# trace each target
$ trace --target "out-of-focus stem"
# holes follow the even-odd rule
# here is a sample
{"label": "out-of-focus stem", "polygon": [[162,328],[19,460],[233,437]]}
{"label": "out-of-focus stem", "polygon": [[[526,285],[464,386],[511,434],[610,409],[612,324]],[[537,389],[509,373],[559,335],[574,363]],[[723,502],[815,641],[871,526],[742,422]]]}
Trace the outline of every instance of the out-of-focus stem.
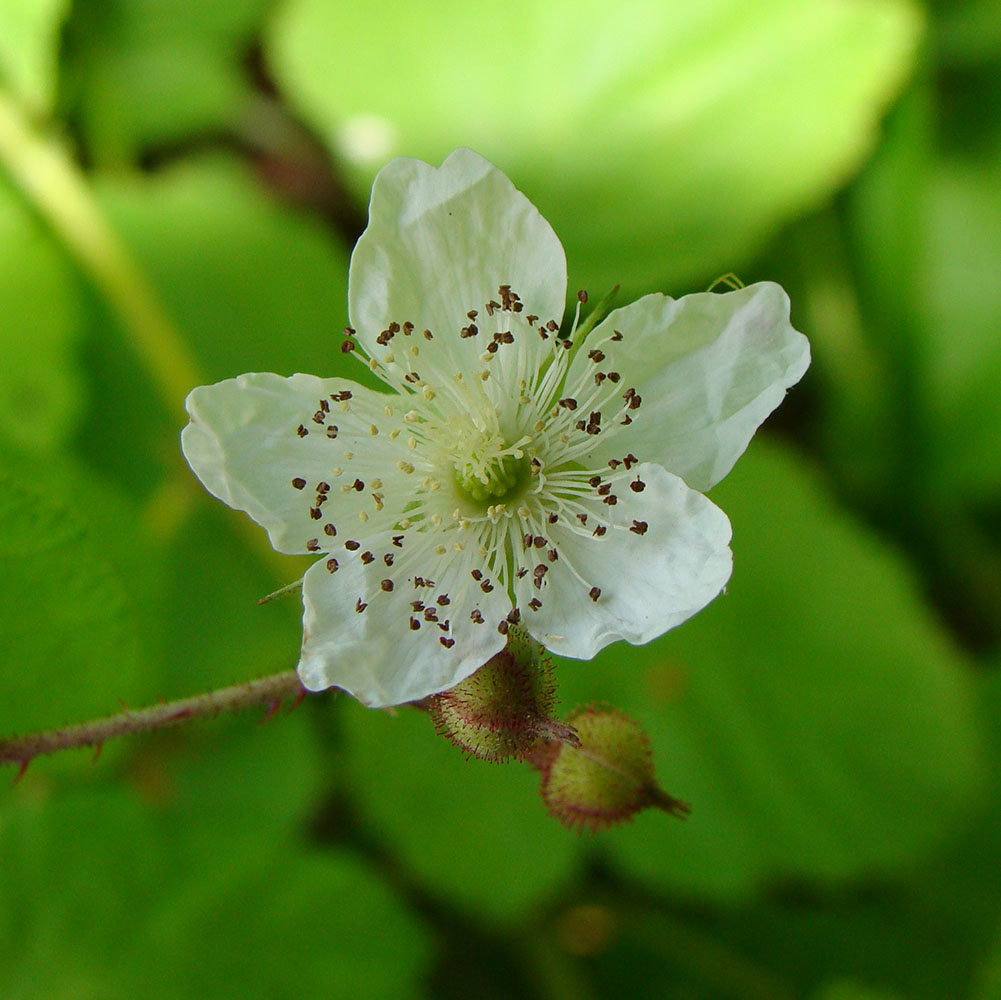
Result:
{"label": "out-of-focus stem", "polygon": [[176,413],[189,390],[201,382],[197,366],[178,331],[160,305],[150,285],[104,217],[83,174],[62,143],[35,126],[9,93],[0,90],[0,162],[43,218],[48,222],[122,321],[123,330],[149,372],[169,412]]}

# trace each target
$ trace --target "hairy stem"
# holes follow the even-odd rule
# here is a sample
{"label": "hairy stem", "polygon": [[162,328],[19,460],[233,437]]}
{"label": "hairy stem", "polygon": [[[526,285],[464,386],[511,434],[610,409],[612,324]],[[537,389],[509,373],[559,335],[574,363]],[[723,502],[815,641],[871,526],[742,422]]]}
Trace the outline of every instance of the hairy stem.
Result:
{"label": "hairy stem", "polygon": [[303,697],[305,693],[295,671],[290,670],[246,683],[133,711],[129,710],[101,719],[24,736],[0,740],[0,764],[15,764],[25,768],[35,757],[63,750],[86,747],[100,748],[107,740],[129,735],[149,732],[196,719],[211,717],[227,712],[236,712],[257,706],[263,706],[274,712],[284,700]]}

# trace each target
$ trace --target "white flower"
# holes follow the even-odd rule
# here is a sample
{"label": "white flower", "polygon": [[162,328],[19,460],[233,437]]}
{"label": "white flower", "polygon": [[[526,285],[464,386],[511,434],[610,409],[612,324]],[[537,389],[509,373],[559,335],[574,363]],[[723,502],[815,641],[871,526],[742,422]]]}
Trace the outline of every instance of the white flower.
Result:
{"label": "white flower", "polygon": [[374,180],[368,227],[352,253],[349,287],[350,328],[345,343],[388,386],[376,393],[347,379],[253,373],[192,391],[186,404],[192,420],[182,434],[182,451],[210,492],[262,524],[280,552],[323,554],[303,577],[304,634],[299,674],[309,690],[339,686],[373,707],[397,704],[450,688],[502,649],[509,624],[517,621],[543,644],[561,655],[588,659],[613,640],[646,643],[700,610],[720,592],[731,573],[730,522],[702,493],[728,472],[756,429],[810,363],[806,339],[790,327],[788,298],[779,286],[767,282],[723,294],[695,294],[676,300],[655,293],[614,311],[579,344],[556,336],[566,303],[565,252],[549,224],[501,172],[473,152],[460,148],[439,169],[409,158],[391,161]]}

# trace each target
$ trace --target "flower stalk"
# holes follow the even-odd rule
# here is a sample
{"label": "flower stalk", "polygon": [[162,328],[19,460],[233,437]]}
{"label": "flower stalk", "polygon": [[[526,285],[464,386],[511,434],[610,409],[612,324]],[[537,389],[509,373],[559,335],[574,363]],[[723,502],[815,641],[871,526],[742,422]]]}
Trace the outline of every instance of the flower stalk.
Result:
{"label": "flower stalk", "polygon": [[290,670],[245,683],[137,710],[128,710],[100,719],[61,728],[0,740],[0,764],[20,765],[21,774],[36,757],[70,749],[92,747],[98,750],[110,739],[154,731],[198,719],[213,717],[225,713],[233,713],[259,706],[266,708],[270,717],[286,700],[295,699],[297,703],[305,694],[295,671]]}

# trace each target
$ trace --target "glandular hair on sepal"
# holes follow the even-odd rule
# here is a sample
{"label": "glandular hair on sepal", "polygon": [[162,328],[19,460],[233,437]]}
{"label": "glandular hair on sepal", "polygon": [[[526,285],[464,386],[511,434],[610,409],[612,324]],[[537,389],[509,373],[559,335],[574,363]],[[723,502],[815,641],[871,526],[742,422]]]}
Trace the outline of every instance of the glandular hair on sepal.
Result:
{"label": "glandular hair on sepal", "polygon": [[427,708],[437,731],[470,755],[493,762],[527,758],[544,741],[574,744],[578,742],[574,729],[551,716],[557,700],[551,662],[540,645],[518,626],[511,624],[507,631],[507,645],[482,667],[455,687],[427,698]]}

